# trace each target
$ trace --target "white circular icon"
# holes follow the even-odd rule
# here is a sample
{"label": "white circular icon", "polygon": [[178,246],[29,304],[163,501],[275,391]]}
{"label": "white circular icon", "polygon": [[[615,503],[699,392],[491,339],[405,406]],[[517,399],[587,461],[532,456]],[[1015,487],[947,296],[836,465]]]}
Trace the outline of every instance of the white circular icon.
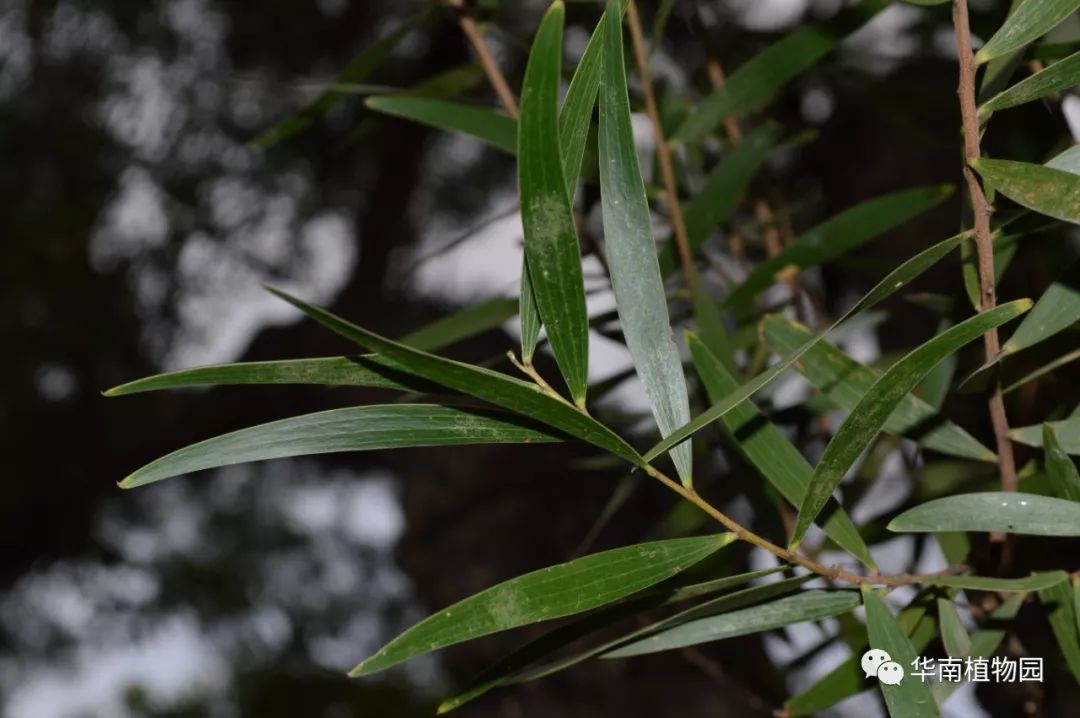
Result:
{"label": "white circular icon", "polygon": [[892,660],[890,655],[886,651],[879,649],[870,649],[865,652],[861,659],[861,667],[866,677],[876,676],[881,665]]}
{"label": "white circular icon", "polygon": [[904,670],[900,664],[892,661],[887,661],[878,667],[877,677],[881,683],[889,685],[896,685],[900,684],[904,677]]}

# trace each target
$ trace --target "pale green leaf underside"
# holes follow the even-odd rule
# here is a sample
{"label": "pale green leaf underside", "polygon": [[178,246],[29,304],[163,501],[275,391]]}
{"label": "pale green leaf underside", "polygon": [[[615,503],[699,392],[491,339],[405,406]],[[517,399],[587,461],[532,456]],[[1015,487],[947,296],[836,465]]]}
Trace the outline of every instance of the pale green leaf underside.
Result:
{"label": "pale green leaf underside", "polygon": [[889,417],[908,394],[915,389],[932,368],[946,357],[990,330],[1009,321],[1031,308],[1031,300],[1018,300],[992,309],[970,318],[936,336],[898,361],[874,383],[840,426],[815,468],[813,479],[801,505],[790,545],[796,546],[847,472],[882,428]]}
{"label": "pale green leaf underside", "polygon": [[950,253],[969,235],[965,232],[937,243],[909,259],[892,271],[864,296],[848,311],[822,333],[805,343],[801,347],[749,381],[741,385],[739,389],[701,414],[650,449],[645,456],[648,461],[680,443],[704,427],[717,420],[740,403],[749,398],[785,371],[819,341],[850,318],[876,305],[907,285]]}
{"label": "pale green leaf underside", "polygon": [[1080,503],[1057,498],[1018,492],[987,492],[949,496],[933,500],[903,512],[888,524],[888,529],[895,532],[930,532],[953,531],[994,532],[1046,536],[1080,536]]}
{"label": "pale green leaf underside", "polygon": [[344,408],[293,417],[231,432],[180,449],[143,466],[119,483],[122,488],[133,488],[183,474],[235,464],[288,457],[340,452],[448,445],[547,442],[562,440],[558,435],[524,423],[512,414],[430,405],[391,404]]}
{"label": "pale green leaf underside", "polygon": [[[751,400],[745,400],[721,418],[730,436],[744,455],[786,500],[797,505],[802,499],[812,477],[813,469],[802,454],[778,428],[764,417]],[[738,383],[721,361],[694,335],[688,335],[687,339],[694,365],[705,386],[710,401],[717,401],[738,388]],[[867,547],[847,513],[834,501],[825,510],[824,521],[819,522],[826,534],[838,544],[872,569],[876,567]]]}
{"label": "pale green leaf underside", "polygon": [[1043,444],[1046,473],[1051,485],[1058,496],[1076,502],[1080,502],[1080,475],[1075,464],[1061,446],[1051,425],[1043,424]]}
{"label": "pale green leaf underside", "polygon": [[972,644],[971,638],[963,624],[956,607],[952,600],[940,597],[937,601],[939,619],[941,627],[942,642],[949,656],[955,658],[962,658],[970,655]]}
{"label": "pale green leaf underside", "polygon": [[[907,394],[885,422],[884,431],[913,438],[922,446],[942,453],[985,462],[996,462],[996,455],[966,431],[951,421],[943,419],[932,406],[914,394]],[[855,361],[827,342],[819,342],[796,363],[796,367],[810,382],[838,406],[849,411],[854,409],[880,377],[880,373]],[[812,338],[812,332],[798,323],[780,316],[768,316],[763,323],[765,340],[778,354],[785,355]]]}
{"label": "pale green leaf underside", "polygon": [[357,677],[378,672],[412,657],[504,630],[574,614],[604,605],[656,584],[684,570],[734,540],[733,533],[710,536],[669,540],[613,549],[529,573],[496,585],[436,613],[407,630],[354,669],[349,675]]}
{"label": "pale green leaf underside", "polygon": [[1080,0],[1029,0],[1022,4],[1005,22],[1002,26],[976,54],[976,61],[982,63],[1021,48],[1047,33],[1077,9],[1080,5]]}
{"label": "pale green leaf underside", "polygon": [[846,590],[830,591],[807,591],[766,603],[688,622],[638,641],[620,647],[603,655],[604,659],[622,658],[682,648],[709,642],[776,629],[792,624],[819,620],[850,611],[859,604],[858,592]]}
{"label": "pale green leaf underside", "polygon": [[[909,672],[918,654],[894,615],[879,595],[871,587],[863,586],[861,590],[866,612],[866,617],[870,646],[888,653],[894,663],[898,663],[903,671]],[[941,715],[931,692],[929,684],[908,674],[898,685],[891,685],[878,681],[891,718],[933,718]]]}
{"label": "pale green leaf underside", "polygon": [[[1061,449],[1072,455],[1080,455],[1080,416],[1074,416],[1061,421],[1047,422],[1058,441]],[[1010,439],[1029,446],[1038,447],[1043,447],[1043,425],[1035,425],[1012,429],[1010,433]]]}
{"label": "pale green leaf underside", "polygon": [[1035,573],[1027,577],[1019,578],[1004,578],[962,575],[948,575],[931,577],[926,580],[924,585],[995,592],[1025,592],[1039,590],[1066,579],[1066,574],[1061,571],[1051,571]]}
{"label": "pale green leaf underside", "polygon": [[1080,321],[1080,262],[1074,262],[1059,280],[1055,282],[1040,296],[1032,310],[1001,349],[1004,355],[1012,354],[1035,345],[1053,336]]}
{"label": "pale green leaf underside", "polygon": [[[604,69],[600,92],[600,117],[599,140],[601,198],[605,241],[616,303],[625,340],[646,393],[662,436],[666,436],[690,420],[689,400],[679,352],[673,340],[665,293],[651,230],[650,212],[638,164],[631,124],[623,50],[623,40],[617,0],[610,0],[604,22]],[[671,454],[683,483],[689,485],[692,480],[691,446],[687,445],[676,448]]]}
{"label": "pale green leaf underside", "polygon": [[1076,681],[1080,684],[1080,631],[1078,631],[1078,618],[1074,588],[1067,579],[1038,592],[1039,598],[1048,613],[1048,620],[1067,665]]}

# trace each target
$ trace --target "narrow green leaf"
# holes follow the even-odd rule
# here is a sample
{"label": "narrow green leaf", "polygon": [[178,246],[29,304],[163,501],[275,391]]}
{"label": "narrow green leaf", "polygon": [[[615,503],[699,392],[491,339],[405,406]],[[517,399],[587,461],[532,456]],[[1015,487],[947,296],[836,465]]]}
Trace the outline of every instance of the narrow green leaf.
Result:
{"label": "narrow green leaf", "polygon": [[661,588],[652,589],[621,603],[614,604],[555,629],[526,644],[505,657],[479,675],[460,693],[443,701],[438,708],[438,715],[450,712],[500,686],[535,680],[576,665],[603,651],[603,646],[573,655],[536,668],[531,668],[535,663],[582,638],[634,614],[679,601],[719,592],[775,572],[783,567],[774,567],[666,591]]}
{"label": "narrow green leaf", "polygon": [[1080,53],[1076,53],[1032,75],[993,97],[979,108],[980,116],[985,117],[992,112],[1024,104],[1071,87],[1080,83]]}
{"label": "narrow green leaf", "polygon": [[[664,437],[690,420],[689,401],[679,353],[673,340],[665,293],[651,231],[651,218],[637,159],[631,124],[618,0],[609,0],[604,22],[604,71],[600,94],[600,125],[599,140],[601,196],[605,241],[616,303],[625,340],[651,405],[660,432]],[[683,483],[688,486],[692,483],[692,448],[689,444],[674,449],[671,454]]]}
{"label": "narrow green leaf", "polygon": [[977,63],[983,63],[1023,47],[1044,35],[1080,7],[1080,0],[1027,0],[1006,21],[1003,25],[976,54],[975,59]]}
{"label": "narrow green leaf", "polygon": [[1037,344],[1062,331],[1080,320],[1080,262],[1074,262],[1065,272],[1063,276],[1049,287],[1038,300],[1029,315],[1025,317],[1021,324],[1002,348],[1002,355],[1012,354]]}
{"label": "narrow green leaf", "polygon": [[942,640],[949,657],[962,658],[970,655],[972,647],[972,640],[962,622],[955,604],[951,600],[941,597],[937,601]]}
{"label": "narrow green leaf", "polygon": [[1047,611],[1048,620],[1068,667],[1077,682],[1080,682],[1080,634],[1074,589],[1068,580],[1063,580],[1053,586],[1041,590],[1037,593]]}
{"label": "narrow green leaf", "polygon": [[1055,492],[1062,498],[1080,502],[1080,475],[1074,462],[1061,447],[1050,424],[1043,424],[1043,445],[1045,456],[1046,473]]}
{"label": "narrow green leaf", "polygon": [[[862,653],[870,646],[866,643],[853,648],[853,654],[808,689],[785,703],[785,708],[791,717],[813,716],[837,703],[872,687],[860,665]],[[938,634],[938,625],[934,615],[928,614],[926,594],[921,594],[899,613],[897,621],[917,653],[923,651]]]}
{"label": "narrow green leaf", "polygon": [[1045,166],[1052,168],[1061,170],[1075,174],[1080,174],[1080,145],[1073,145],[1046,162]]}
{"label": "narrow green leaf", "polygon": [[542,323],[536,303],[528,268],[527,258],[523,257],[522,262],[519,307],[522,359],[527,365],[532,363],[539,340]]}
{"label": "narrow green leaf", "polygon": [[133,488],[183,474],[229,465],[287,457],[340,452],[427,446],[479,444],[548,442],[562,440],[559,436],[521,421],[513,415],[432,405],[394,404],[354,407],[308,414],[263,424],[215,437],[175,451],[142,467],[120,482],[121,488]]}
{"label": "narrow green leaf", "polygon": [[497,372],[425,353],[387,339],[352,324],[319,307],[304,302],[274,288],[268,288],[272,293],[293,305],[329,329],[399,365],[403,371],[539,421],[601,448],[642,468],[646,464],[638,453],[622,439],[602,424],[556,399],[541,392],[538,387]]}
{"label": "narrow green leaf", "polygon": [[414,377],[396,370],[391,362],[371,355],[348,357],[332,357],[211,365],[169,372],[132,381],[107,390],[105,396],[112,397],[168,389],[199,386],[282,384],[310,384],[336,386],[361,386],[414,391],[423,391],[425,385]]}
{"label": "narrow green leaf", "polygon": [[917,348],[895,364],[875,382],[841,425],[819,461],[809,488],[801,505],[790,544],[797,547],[811,523],[863,451],[876,436],[895,409],[937,363],[966,344],[980,337],[989,329],[1000,326],[1028,310],[1031,305],[1030,300],[1018,300],[992,309],[965,320]]}
{"label": "narrow green leaf", "polygon": [[814,65],[835,48],[843,38],[864,24],[889,4],[886,0],[863,0],[825,23],[801,27],[772,45],[744,64],[728,77],[724,85],[712,92],[675,132],[673,138],[676,142],[689,143],[708,134],[727,118],[752,112],[767,106],[780,90],[796,77]]}
{"label": "narrow green leaf", "polygon": [[1019,379],[1002,390],[1004,394],[1010,393],[1022,386],[1080,358],[1080,349],[1078,349],[1058,357],[1032,372]]}
{"label": "narrow green leaf", "polygon": [[515,154],[517,146],[517,123],[514,119],[491,109],[436,99],[395,95],[368,98],[364,103],[374,111],[413,121],[441,130],[468,135],[510,154]]}
{"label": "narrow green leaf", "polygon": [[712,296],[705,282],[698,276],[696,268],[690,266],[693,277],[689,284],[693,315],[702,342],[715,357],[722,361],[728,373],[734,375],[740,373],[735,358],[735,350],[734,342],[726,325],[722,311]]}
{"label": "narrow green leaf", "polygon": [[[886,421],[883,430],[889,433],[910,436],[923,446],[942,453],[985,462],[996,462],[996,455],[963,429],[952,422],[944,419],[927,403],[913,394],[907,394]],[[838,406],[849,411],[854,410],[880,378],[880,373],[852,359],[828,342],[819,342],[802,356],[795,366],[810,382]],[[770,315],[763,322],[765,341],[781,356],[792,351],[814,336],[811,331],[798,323],[780,316]]]}
{"label": "narrow green leaf", "polygon": [[624,547],[595,554],[523,575],[487,589],[436,613],[407,630],[351,671],[350,676],[359,677],[383,670],[418,655],[508,629],[583,612],[623,598],[677,574],[734,540],[734,534],[727,534],[669,540]]}
{"label": "narrow green leaf", "polygon": [[[1047,423],[1052,429],[1061,449],[1072,455],[1080,455],[1080,416],[1075,415],[1067,419]],[[1010,433],[1010,438],[1014,441],[1030,446],[1037,447],[1043,447],[1043,425],[1035,425],[1013,429]]]}
{"label": "narrow green leaf", "polygon": [[953,193],[952,185],[941,185],[904,190],[869,200],[844,211],[801,235],[781,252],[758,265],[724,301],[726,306],[739,305],[753,298],[757,293],[771,285],[779,272],[793,266],[802,269],[831,261],[859,247],[868,241],[941,203]]}
{"label": "narrow green leaf", "polygon": [[965,232],[934,245],[908,260],[892,271],[824,332],[805,343],[800,348],[741,386],[723,400],[714,404],[707,410],[651,448],[646,455],[647,462],[685,440],[699,430],[720,418],[730,410],[768,384],[787,369],[819,341],[850,318],[876,305],[915,279],[950,253],[969,235]]}
{"label": "narrow green leaf", "polygon": [[[424,25],[432,16],[432,12],[423,12],[405,20],[354,58],[342,73],[334,80],[334,85],[359,84],[380,65],[412,31]],[[350,94],[337,89],[330,88],[320,94],[295,114],[276,124],[251,141],[253,147],[264,149],[287,139],[307,128],[318,118]]]}
{"label": "narrow green leaf", "polygon": [[923,585],[994,592],[1027,592],[1039,590],[1065,579],[1064,572],[1056,571],[1032,573],[1029,577],[1017,578],[1004,578],[963,575],[949,575],[928,577]]}
{"label": "narrow green leaf", "polygon": [[561,67],[562,33],[565,10],[561,0],[556,0],[545,15],[537,32],[526,69],[522,93],[518,157],[519,185],[529,278],[537,307],[557,362],[574,400],[580,406],[584,405],[588,367],[588,323],[579,244],[561,156],[558,121],[558,98]]}
{"label": "narrow green leaf", "polygon": [[772,630],[792,624],[819,620],[850,611],[859,604],[858,593],[847,590],[807,591],[766,603],[743,609],[691,621],[631,643],[604,654],[602,658],[622,658],[676,649],[729,638]]}
{"label": "narrow green leaf", "polygon": [[[913,676],[904,676],[905,671],[910,670],[917,656],[915,649],[895,617],[880,596],[869,586],[864,585],[861,590],[866,612],[867,629],[871,647],[886,652],[894,665],[882,664],[878,668],[878,682],[891,718],[923,718],[940,717],[940,712],[930,690],[930,685]],[[880,678],[882,670],[898,672],[904,677],[897,684],[887,683]]]}
{"label": "narrow green leaf", "polygon": [[[1001,627],[1010,624],[1016,616],[1027,597],[1028,593],[1016,593],[1005,600],[992,612],[985,626],[976,629],[971,635],[971,647],[969,655],[973,658],[991,659],[1009,631]],[[950,682],[938,682],[932,686],[932,691],[940,706],[964,683]],[[917,652],[922,648],[916,647]]]}
{"label": "narrow green leaf", "polygon": [[[971,305],[977,311],[981,305],[981,289],[978,264],[978,255],[974,240],[964,243],[961,249],[962,263],[962,273],[965,289]],[[995,285],[999,282],[1015,256],[1019,248],[1019,241],[1023,237],[1016,235],[1008,235],[995,238],[993,244],[993,252]]]}
{"label": "narrow green leaf", "polygon": [[[958,356],[954,354],[948,357],[932,370],[917,390],[918,395],[933,409],[940,412],[949,394],[958,364]],[[950,319],[943,318],[938,322],[937,333],[944,332],[954,324]],[[996,460],[996,455],[988,449],[980,453],[990,461]]]}
{"label": "narrow green leaf", "polygon": [[1069,500],[1017,492],[986,492],[948,496],[933,500],[903,512],[888,524],[889,531],[900,532],[976,531],[1048,536],[1080,536],[1080,504]]}
{"label": "narrow green leaf", "polygon": [[[743,454],[773,486],[790,502],[796,505],[803,499],[814,470],[800,452],[775,425],[760,413],[751,400],[745,400],[721,418],[732,439]],[[727,368],[696,336],[689,334],[687,338],[693,362],[706,388],[710,401],[718,401],[738,388],[738,383]],[[821,526],[829,537],[872,569],[876,566],[866,545],[846,512],[836,502],[830,502]]]}
{"label": "narrow green leaf", "polygon": [[980,158],[972,161],[971,165],[989,184],[1006,196],[1021,205],[1042,214],[1072,223],[1080,223],[1080,176],[1067,171],[1030,163]]}
{"label": "narrow green leaf", "polygon": [[[175,388],[214,385],[307,384],[347,386],[362,386],[424,392],[430,391],[435,386],[402,372],[393,362],[373,355],[364,356],[316,358],[213,365],[175,371],[136,380],[113,388],[104,393],[108,397]],[[423,350],[436,350],[495,328],[513,316],[516,304],[513,299],[497,298],[464,309],[437,320],[403,338],[402,343]]]}

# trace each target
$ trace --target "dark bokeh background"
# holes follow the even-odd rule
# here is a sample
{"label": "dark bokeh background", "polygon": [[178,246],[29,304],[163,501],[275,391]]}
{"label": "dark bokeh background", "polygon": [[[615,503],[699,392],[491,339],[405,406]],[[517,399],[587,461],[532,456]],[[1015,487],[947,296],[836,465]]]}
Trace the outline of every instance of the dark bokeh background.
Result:
{"label": "dark bokeh background", "polygon": [[[411,620],[499,580],[568,557],[580,543],[621,475],[611,471],[575,472],[573,461],[588,455],[575,446],[433,450],[337,456],[237,467],[121,493],[114,483],[146,460],[216,433],[308,411],[376,400],[378,392],[294,387],[176,392],[106,400],[98,392],[130,378],[191,364],[343,353],[351,348],[261,292],[269,280],[385,334],[401,335],[462,305],[513,291],[518,241],[513,216],[479,233],[480,252],[442,255],[417,267],[415,260],[481,220],[514,209],[513,161],[473,142],[370,116],[355,98],[342,103],[300,136],[261,152],[247,141],[306,101],[357,52],[424,3],[369,0],[243,3],[223,0],[98,1],[1,0],[0,5],[0,320],[0,711],[12,718],[76,716],[429,716],[438,699],[513,646],[518,638],[493,638],[357,683],[342,673]],[[819,139],[771,164],[758,191],[793,209],[796,230],[870,196],[912,185],[957,181],[958,143],[947,13],[898,7],[791,88],[773,114],[789,127],[814,126]],[[755,637],[689,654],[585,666],[543,682],[496,694],[463,710],[474,716],[737,716],[767,714],[790,689]],[[655,61],[664,89],[703,88],[702,30],[733,68],[787,26],[834,11],[837,2],[732,2],[679,2]],[[961,207],[956,200],[813,280],[823,308],[844,301],[881,269],[957,228]],[[403,88],[471,60],[455,23],[444,15],[415,32],[369,81]],[[504,2],[490,33],[501,63],[516,85],[541,2]],[[1025,133],[1001,133],[1012,156],[1040,156],[1068,133],[1060,112],[1037,106],[1002,119]],[[643,487],[597,541],[598,547],[643,539],[671,506],[666,497]],[[925,338],[936,319],[908,308],[882,333],[885,350]],[[454,348],[453,355],[479,361],[512,347],[512,334],[494,332]],[[595,4],[574,4],[567,44],[578,53],[598,14]],[[1035,256],[1004,284],[1045,285],[1055,269]],[[978,401],[949,408],[973,432],[988,435]],[[932,277],[926,288],[962,297],[956,272]],[[481,75],[468,96],[491,103]],[[976,27],[996,22],[1001,10],[993,5]],[[1040,398],[1026,398],[1030,417]]]}

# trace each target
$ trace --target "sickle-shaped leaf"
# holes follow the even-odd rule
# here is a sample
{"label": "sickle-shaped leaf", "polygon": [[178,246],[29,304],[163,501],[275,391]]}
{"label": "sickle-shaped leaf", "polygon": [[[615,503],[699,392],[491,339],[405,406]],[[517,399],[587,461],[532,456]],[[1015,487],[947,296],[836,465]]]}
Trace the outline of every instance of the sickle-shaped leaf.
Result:
{"label": "sickle-shaped leaf", "polygon": [[1013,354],[1037,344],[1062,331],[1080,320],[1080,260],[1070,266],[1059,280],[1050,285],[1038,300],[1029,315],[1025,317],[1021,324],[1001,349],[1003,355]]}
{"label": "sickle-shaped leaf", "polygon": [[404,371],[511,411],[527,416],[601,448],[640,467],[646,465],[638,453],[614,432],[585,414],[540,391],[536,386],[494,371],[447,359],[410,348],[352,324],[323,309],[302,301],[274,288],[268,288],[272,293],[293,305],[332,331],[394,362]]}
{"label": "sickle-shaped leaf", "polygon": [[1042,165],[1021,162],[980,158],[971,161],[972,167],[995,189],[1019,204],[1042,214],[1072,223],[1080,223],[1080,175]]}
{"label": "sickle-shaped leaf", "polygon": [[517,154],[517,122],[512,118],[487,108],[430,98],[409,96],[380,96],[368,98],[365,102],[366,106],[377,112],[410,120],[442,130],[464,134],[482,141],[509,154]]}
{"label": "sickle-shaped leaf", "polygon": [[218,436],[175,451],[140,468],[120,483],[121,488],[133,488],[183,474],[229,465],[287,457],[340,452],[448,445],[549,442],[562,440],[558,435],[521,421],[518,417],[495,412],[430,405],[393,404],[353,407],[308,414],[263,424]]}
{"label": "sickle-shaped leaf", "polygon": [[1052,497],[1016,492],[984,492],[943,497],[909,509],[892,520],[888,525],[889,531],[900,532],[976,531],[1048,536],[1080,536],[1080,503]]}
{"label": "sickle-shaped leaf", "polygon": [[1047,33],[1080,7],[1080,0],[1027,0],[1006,21],[1003,25],[976,54],[975,59],[978,64],[1018,49],[1032,42]]}
{"label": "sickle-shaped leaf", "polygon": [[946,357],[993,328],[1000,326],[1028,310],[1031,305],[1030,300],[1018,300],[987,311],[966,320],[930,340],[900,360],[878,379],[839,428],[818,463],[810,486],[800,507],[790,545],[796,548],[809,527],[845,475],[908,393],[914,390],[930,370]]}
{"label": "sickle-shaped leaf", "polygon": [[620,647],[603,655],[604,658],[622,658],[676,649],[729,638],[772,630],[793,624],[824,619],[852,610],[859,604],[858,592],[849,590],[807,591],[773,601],[743,609],[691,621]]}
{"label": "sickle-shaped leaf", "polygon": [[910,189],[874,198],[846,210],[799,236],[790,246],[758,265],[724,301],[727,306],[738,305],[748,300],[773,283],[777,274],[791,266],[802,269],[831,261],[864,244],[868,241],[942,202],[954,192],[951,185],[943,185]]}
{"label": "sickle-shaped leaf", "polygon": [[[1054,434],[1061,449],[1072,455],[1080,455],[1080,416],[1073,416],[1062,421],[1046,422]],[[1043,447],[1043,425],[1035,425],[1013,429],[1010,433],[1010,438],[1014,441],[1030,446],[1037,447]]]}
{"label": "sickle-shaped leaf", "polygon": [[[205,366],[169,372],[136,380],[113,388],[104,393],[109,397],[174,388],[215,385],[291,384],[304,384],[375,387],[428,393],[436,386],[401,371],[392,361],[373,355],[237,363]],[[512,317],[517,303],[513,299],[497,298],[462,310],[441,318],[402,338],[401,342],[414,348],[428,351],[435,350],[495,328]]]}
{"label": "sickle-shaped leaf", "polygon": [[[878,594],[868,586],[864,585],[861,590],[866,612],[867,629],[871,648],[886,651],[893,663],[899,664],[901,671],[908,671],[917,657],[914,647],[895,617]],[[913,676],[906,676],[896,685],[878,681],[891,718],[937,718],[941,715],[930,689],[930,685]]]}
{"label": "sickle-shaped leaf", "polygon": [[[791,503],[797,504],[802,500],[813,474],[813,469],[800,452],[775,425],[762,415],[752,401],[747,399],[721,418],[732,439],[744,455],[772,485]],[[694,364],[706,388],[710,401],[717,401],[738,388],[738,383],[719,359],[694,334],[688,334],[687,339]],[[848,515],[839,505],[833,503],[821,525],[827,535],[873,570],[875,565],[867,547]]]}
{"label": "sickle-shaped leaf", "polygon": [[1062,448],[1051,425],[1043,424],[1043,445],[1045,456],[1046,473],[1054,490],[1060,497],[1074,501],[1080,502],[1080,475],[1074,462]]}
{"label": "sickle-shaped leaf", "polygon": [[519,182],[528,274],[536,304],[558,364],[573,398],[579,406],[584,404],[588,369],[588,322],[578,237],[566,184],[559,137],[558,104],[562,46],[562,33],[565,10],[561,0],[557,0],[545,15],[537,32],[526,69],[522,93],[522,111],[518,136]]}
{"label": "sickle-shaped leaf", "polygon": [[824,332],[803,344],[800,348],[741,386],[723,400],[714,404],[706,411],[650,449],[646,455],[647,462],[680,443],[702,428],[718,419],[765,386],[786,370],[819,341],[850,318],[876,305],[915,279],[955,249],[970,234],[966,232],[944,240],[919,253],[892,271]]}
{"label": "sickle-shaped leaf", "polygon": [[348,356],[210,365],[169,372],[132,381],[107,390],[105,396],[112,397],[168,389],[199,386],[286,384],[307,384],[337,386],[359,386],[425,392],[433,386],[395,368],[392,364],[379,356]]}
{"label": "sickle-shaped leaf", "polygon": [[937,604],[943,644],[949,657],[962,658],[970,655],[972,647],[972,640],[961,620],[955,604],[947,598],[938,598]]}
{"label": "sickle-shaped leaf", "polygon": [[[689,401],[680,356],[673,340],[665,293],[651,230],[651,218],[637,159],[635,145],[631,127],[618,0],[610,0],[604,20],[604,69],[600,95],[600,127],[599,134],[600,180],[605,242],[619,317],[625,340],[649,400],[661,434],[666,436],[690,420]],[[684,485],[690,486],[692,479],[691,447],[687,444],[670,452]]]}
{"label": "sickle-shaped leaf", "polygon": [[500,686],[531,681],[544,677],[582,662],[602,652],[603,648],[593,649],[533,668],[537,662],[580,639],[629,616],[682,600],[713,594],[783,569],[782,565],[666,591],[661,587],[647,591],[624,602],[609,606],[549,632],[519,648],[482,673],[463,691],[441,703],[438,708],[438,715],[450,712]]}
{"label": "sickle-shaped leaf", "polygon": [[[920,445],[943,453],[986,462],[996,462],[996,455],[963,429],[952,422],[941,418],[932,406],[913,394],[907,394],[884,424],[883,431],[895,434],[913,436]],[[827,342],[819,342],[802,356],[796,367],[812,384],[840,407],[849,411],[854,409],[880,377],[878,372],[855,361]],[[795,349],[813,336],[811,331],[795,322],[780,316],[767,316],[763,323],[765,341],[778,353],[783,355]]]}
{"label": "sickle-shaped leaf", "polygon": [[726,534],[662,541],[625,547],[599,553],[529,573],[496,585],[436,613],[407,630],[351,671],[353,677],[368,675],[385,669],[418,655],[504,630],[578,613],[610,603],[656,584],[682,571],[734,540],[734,534]]}
{"label": "sickle-shaped leaf", "polygon": [[727,118],[749,113],[766,106],[787,83],[815,64],[836,47],[845,37],[864,24],[889,4],[884,0],[864,0],[825,23],[801,27],[772,45],[744,64],[728,77],[723,86],[713,91],[674,133],[673,140],[688,144],[708,134]]}
{"label": "sickle-shaped leaf", "polygon": [[979,115],[984,118],[995,111],[1021,105],[1071,87],[1080,83],[1080,53],[1076,53],[1034,74],[993,97],[979,108]]}

